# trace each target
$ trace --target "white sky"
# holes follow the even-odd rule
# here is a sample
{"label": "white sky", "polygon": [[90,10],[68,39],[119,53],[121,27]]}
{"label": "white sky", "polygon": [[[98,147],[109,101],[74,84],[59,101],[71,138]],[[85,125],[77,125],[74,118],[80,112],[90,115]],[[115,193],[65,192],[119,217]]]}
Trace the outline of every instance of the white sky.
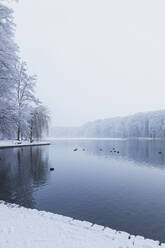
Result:
{"label": "white sky", "polygon": [[165,0],[43,0],[20,0],[20,4],[16,4],[15,11],[15,21],[17,25],[17,40],[21,48],[21,52],[24,59],[28,62],[31,72],[38,74],[38,79],[37,94],[41,99],[50,109],[52,114],[52,118],[55,125],[80,125],[87,121],[121,115],[126,115],[138,112],[161,109],[165,109],[165,13]]}

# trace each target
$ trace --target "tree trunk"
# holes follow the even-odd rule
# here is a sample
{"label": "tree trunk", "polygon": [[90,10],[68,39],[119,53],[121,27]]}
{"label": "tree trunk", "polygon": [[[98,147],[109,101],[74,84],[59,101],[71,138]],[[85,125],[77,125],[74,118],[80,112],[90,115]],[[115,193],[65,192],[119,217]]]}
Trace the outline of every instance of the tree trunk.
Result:
{"label": "tree trunk", "polygon": [[30,134],[30,143],[34,142],[33,141],[33,122],[31,121]]}
{"label": "tree trunk", "polygon": [[21,132],[20,127],[18,127],[17,134],[17,140],[20,141],[21,141]]}

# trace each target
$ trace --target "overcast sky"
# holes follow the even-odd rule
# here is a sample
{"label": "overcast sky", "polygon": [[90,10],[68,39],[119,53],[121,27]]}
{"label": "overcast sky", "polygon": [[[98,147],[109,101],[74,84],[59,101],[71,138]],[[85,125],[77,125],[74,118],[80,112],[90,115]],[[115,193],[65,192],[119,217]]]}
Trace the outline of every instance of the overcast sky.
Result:
{"label": "overcast sky", "polygon": [[122,116],[138,112],[163,109],[165,108],[165,33],[164,29],[165,19],[165,0],[113,0],[20,0],[20,3],[15,5],[15,21],[17,25],[17,40],[20,46],[22,56],[29,63],[30,72],[38,74],[38,79],[37,94],[41,99],[51,110],[53,122],[56,125],[69,126],[80,125],[88,121],[122,115]]}

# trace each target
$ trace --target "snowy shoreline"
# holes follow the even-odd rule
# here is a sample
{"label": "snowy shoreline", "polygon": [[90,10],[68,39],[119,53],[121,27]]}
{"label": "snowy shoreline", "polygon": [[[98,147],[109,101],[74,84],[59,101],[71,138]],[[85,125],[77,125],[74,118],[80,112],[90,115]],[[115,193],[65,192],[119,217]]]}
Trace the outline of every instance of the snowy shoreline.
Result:
{"label": "snowy shoreline", "polygon": [[47,141],[36,141],[32,143],[31,143],[28,141],[21,141],[21,143],[17,142],[19,141],[13,140],[1,140],[0,143],[0,149],[7,148],[23,147],[28,146],[37,146],[46,145],[50,145],[51,143]]}
{"label": "snowy shoreline", "polygon": [[92,142],[92,140],[96,141],[94,140],[99,141],[100,139],[100,141],[104,140],[102,141],[122,141],[137,140],[144,140],[149,141],[162,140],[164,141],[165,139],[163,138],[155,138],[143,137],[127,138],[106,138],[102,137],[104,138],[94,137],[55,137],[53,138],[48,138],[48,140],[53,141],[63,141],[67,140],[65,141],[70,140],[91,140]]}
{"label": "snowy shoreline", "polygon": [[40,211],[32,209],[27,209],[23,207],[19,207],[18,205],[5,203],[4,201],[0,201],[0,247],[7,248],[24,248],[22,247],[31,248],[79,248],[165,248],[165,244],[149,239],[145,239],[141,236],[137,236],[131,235],[127,233],[114,230],[110,228],[90,223],[91,222],[75,220],[69,217],[64,216],[43,211]]}
{"label": "snowy shoreline", "polygon": [[60,141],[61,139],[61,141],[70,140],[97,140],[95,141],[100,140],[112,140],[116,141],[114,140],[118,141],[123,140],[127,140],[127,138],[103,138],[91,137],[93,138],[89,137],[70,137],[72,138],[66,137],[67,138],[63,137],[57,137],[57,138],[55,137],[53,138],[48,138],[48,140]]}

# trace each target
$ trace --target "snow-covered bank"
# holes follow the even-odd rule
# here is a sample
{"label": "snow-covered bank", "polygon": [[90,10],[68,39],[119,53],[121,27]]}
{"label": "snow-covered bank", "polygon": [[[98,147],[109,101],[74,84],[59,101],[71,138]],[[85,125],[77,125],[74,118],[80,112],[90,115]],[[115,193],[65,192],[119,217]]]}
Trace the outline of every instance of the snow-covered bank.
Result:
{"label": "snow-covered bank", "polygon": [[17,147],[32,146],[46,145],[50,145],[50,142],[46,141],[35,141],[31,143],[28,141],[23,141],[19,142],[15,140],[1,140],[0,143],[0,149],[3,148],[12,148]]}
{"label": "snow-covered bank", "polygon": [[92,225],[90,222],[74,220],[71,218],[42,211],[28,209],[11,204],[5,204],[2,200],[0,203],[0,247],[3,248],[161,248],[165,248],[165,244],[161,244],[157,241],[146,239],[140,236],[129,235],[128,233],[124,232],[119,232],[115,230],[101,226],[97,225]]}

